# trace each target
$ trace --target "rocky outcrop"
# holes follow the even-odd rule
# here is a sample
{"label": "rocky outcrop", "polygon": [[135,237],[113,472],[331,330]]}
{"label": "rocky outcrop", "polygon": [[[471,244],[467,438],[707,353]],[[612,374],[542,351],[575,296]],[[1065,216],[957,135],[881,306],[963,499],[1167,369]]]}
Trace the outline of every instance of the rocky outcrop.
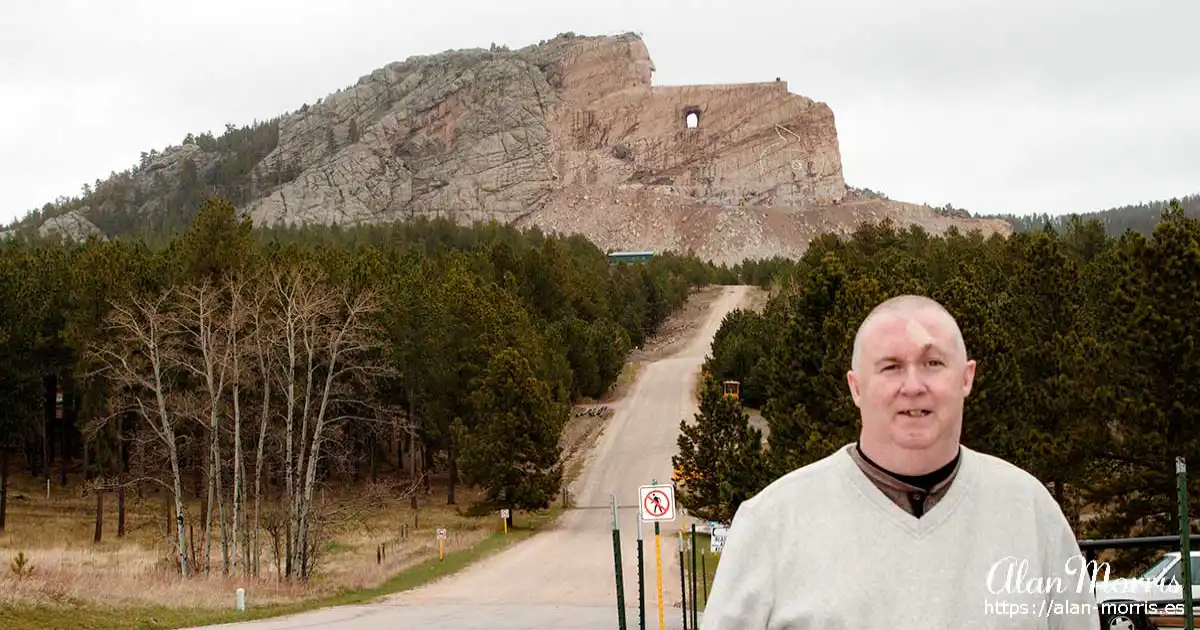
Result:
{"label": "rocky outcrop", "polygon": [[556,191],[575,185],[600,186],[638,184],[708,203],[733,206],[837,201],[845,194],[833,116],[828,106],[788,92],[785,82],[741,85],[658,87],[651,85],[652,62],[641,38],[630,36],[598,38],[563,38],[521,51],[461,51],[413,59],[381,69],[353,86],[281,124],[279,147],[259,165],[259,179],[269,181],[272,164],[299,163],[302,173],[246,207],[256,223],[347,223],[398,219],[421,214],[448,215],[464,220],[486,219],[513,220],[540,211]]}
{"label": "rocky outcrop", "polygon": [[100,229],[84,216],[88,209],[88,207],[78,211],[74,210],[47,220],[38,228],[39,237],[46,238],[58,236],[67,241],[84,241],[93,236],[97,236],[107,241],[107,238]]}
{"label": "rocky outcrop", "polygon": [[[495,220],[583,234],[609,248],[660,249],[690,247],[716,260],[800,253],[813,230],[843,231],[863,220],[891,216],[937,231],[952,224],[963,230],[1009,231],[1007,224],[939,213],[931,208],[877,199],[867,203],[846,189],[834,115],[827,105],[790,92],[785,80],[726,85],[656,86],[652,81],[654,65],[644,41],[639,36],[579,37],[568,34],[522,49],[461,50],[411,58],[376,70],[353,85],[279,119],[277,141],[251,166],[238,208],[258,225],[345,224],[399,221],[422,215],[451,217],[458,221]],[[110,203],[133,203],[136,213],[163,212],[171,195],[161,193],[164,177],[202,182],[217,169],[229,170],[220,154],[190,144],[145,158],[127,194]]]}
{"label": "rocky outcrop", "polygon": [[412,59],[382,69],[360,80],[358,84],[281,123],[279,147],[262,161],[258,170],[260,181],[270,181],[272,165],[291,162],[301,169],[299,177],[281,185],[245,207],[256,224],[343,223],[390,221],[419,215],[450,215],[465,221],[485,217],[509,218],[538,207],[554,185],[553,150],[545,112],[559,101],[544,72],[535,67],[535,59],[517,53],[466,51]]}

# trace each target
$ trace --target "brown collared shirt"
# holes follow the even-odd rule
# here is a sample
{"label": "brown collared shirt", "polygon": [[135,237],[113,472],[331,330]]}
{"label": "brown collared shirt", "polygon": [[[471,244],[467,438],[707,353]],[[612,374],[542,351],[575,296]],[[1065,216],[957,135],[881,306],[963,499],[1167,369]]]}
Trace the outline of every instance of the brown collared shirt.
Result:
{"label": "brown collared shirt", "polygon": [[961,464],[961,457],[947,478],[937,483],[928,490],[907,483],[898,479],[876,465],[863,458],[856,445],[846,449],[854,461],[867,477],[891,500],[903,509],[919,518],[941,500],[955,477]]}

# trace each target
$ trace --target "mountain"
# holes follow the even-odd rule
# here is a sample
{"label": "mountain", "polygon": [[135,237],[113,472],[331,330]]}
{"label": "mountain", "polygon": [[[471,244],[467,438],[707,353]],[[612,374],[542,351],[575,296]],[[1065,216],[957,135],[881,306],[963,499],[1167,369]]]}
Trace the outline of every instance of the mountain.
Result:
{"label": "mountain", "polygon": [[450,217],[463,222],[494,220],[552,231],[581,233],[606,249],[690,250],[717,263],[800,253],[817,233],[851,231],[861,222],[890,218],[902,225],[917,224],[936,234],[951,228],[1010,234],[1009,222],[892,200],[845,184],[833,111],[825,104],[790,92],[783,80],[727,85],[656,86],[650,81],[655,68],[644,41],[635,34],[587,38],[568,33],[515,51],[502,47],[448,51],[389,64],[314,103],[271,120],[241,127],[228,125],[223,135],[190,135],[179,145],[144,153],[139,164],[27,216],[17,228],[32,229],[68,213],[72,239],[95,229],[110,237],[129,235],[158,239],[188,225],[206,195],[217,194],[230,200],[257,225],[350,224],[398,221],[420,216]]}

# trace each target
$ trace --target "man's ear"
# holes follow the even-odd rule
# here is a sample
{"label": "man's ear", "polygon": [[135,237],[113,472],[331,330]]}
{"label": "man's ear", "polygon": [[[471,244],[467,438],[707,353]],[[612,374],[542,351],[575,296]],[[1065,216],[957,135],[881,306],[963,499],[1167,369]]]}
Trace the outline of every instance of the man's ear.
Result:
{"label": "man's ear", "polygon": [[856,375],[853,371],[848,371],[846,378],[852,398],[856,406],[860,406],[860,397],[859,384]]}
{"label": "man's ear", "polygon": [[976,368],[976,360],[968,360],[965,366],[964,373],[963,392],[964,398],[970,394],[973,386]]}

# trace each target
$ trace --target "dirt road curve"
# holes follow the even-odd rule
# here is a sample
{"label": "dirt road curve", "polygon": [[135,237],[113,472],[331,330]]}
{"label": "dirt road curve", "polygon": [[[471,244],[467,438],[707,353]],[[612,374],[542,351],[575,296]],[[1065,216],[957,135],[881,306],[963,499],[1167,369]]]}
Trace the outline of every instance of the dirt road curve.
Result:
{"label": "dirt road curve", "polygon": [[[673,355],[643,367],[627,398],[610,405],[615,412],[573,489],[576,508],[564,515],[558,528],[533,537],[458,574],[376,604],[333,608],[280,619],[216,626],[260,630],[319,628],[335,630],[390,630],[395,628],[500,629],[611,629],[617,627],[616,596],[609,496],[615,493],[619,509],[628,628],[637,628],[637,575],[636,552],[638,487],[654,480],[669,484],[672,472],[670,458],[676,451],[679,422],[697,412],[693,393],[699,370],[723,317],[746,300],[748,287],[726,287],[689,343]],[[682,628],[677,538],[682,521],[662,524],[662,574],[665,627]],[[658,628],[653,526],[644,526],[646,627]]]}

